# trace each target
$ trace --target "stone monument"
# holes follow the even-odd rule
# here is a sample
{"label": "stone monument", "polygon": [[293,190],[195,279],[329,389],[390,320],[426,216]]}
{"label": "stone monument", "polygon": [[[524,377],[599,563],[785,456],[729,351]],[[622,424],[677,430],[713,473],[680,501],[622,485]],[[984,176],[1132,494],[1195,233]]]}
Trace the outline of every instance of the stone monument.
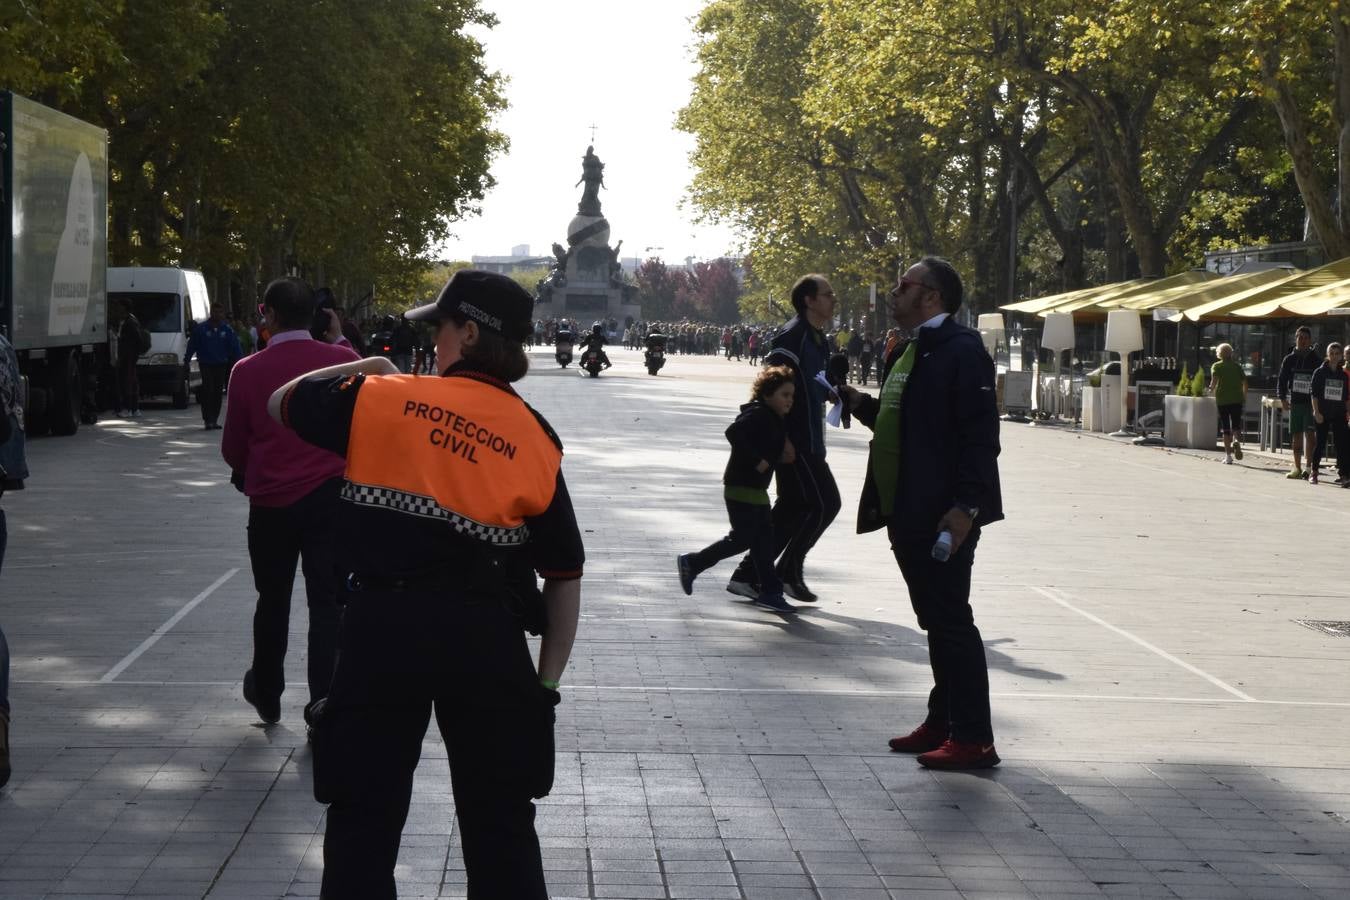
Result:
{"label": "stone monument", "polygon": [[642,317],[635,286],[627,280],[619,262],[621,242],[610,248],[610,227],[602,212],[599,191],[604,185],[604,164],[594,152],[594,147],[589,145],[582,160],[582,177],[576,184],[585,186],[575,215],[567,228],[567,248],[556,242],[551,247],[556,261],[548,274],[538,285],[536,297],[536,318],[571,319],[581,329],[588,330],[593,322],[611,319],[620,330]]}

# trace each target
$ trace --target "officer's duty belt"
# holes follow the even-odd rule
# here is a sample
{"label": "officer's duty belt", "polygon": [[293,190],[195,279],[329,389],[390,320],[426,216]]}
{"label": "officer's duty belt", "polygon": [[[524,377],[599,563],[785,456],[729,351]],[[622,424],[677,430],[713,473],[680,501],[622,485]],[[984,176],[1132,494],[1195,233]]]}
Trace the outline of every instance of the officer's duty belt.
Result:
{"label": "officer's duty belt", "polygon": [[349,592],[375,591],[396,592],[433,590],[437,589],[444,590],[452,587],[454,583],[451,576],[447,571],[442,573],[415,575],[404,577],[392,577],[381,575],[368,575],[360,573],[350,573],[345,581]]}

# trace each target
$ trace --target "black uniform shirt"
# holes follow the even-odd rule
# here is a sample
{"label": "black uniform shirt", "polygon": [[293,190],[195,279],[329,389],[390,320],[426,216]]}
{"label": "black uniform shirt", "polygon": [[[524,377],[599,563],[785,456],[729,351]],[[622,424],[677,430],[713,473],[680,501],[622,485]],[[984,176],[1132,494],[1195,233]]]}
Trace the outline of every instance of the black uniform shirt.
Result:
{"label": "black uniform shirt", "polygon": [[1347,398],[1347,375],[1343,370],[1323,364],[1313,375],[1311,385],[1311,396],[1318,400],[1319,410],[1326,419],[1334,417],[1344,418]]}
{"label": "black uniform shirt", "polygon": [[[346,457],[357,396],[365,376],[306,377],[293,389],[284,407],[287,424],[305,441]],[[552,501],[544,513],[524,521],[530,532],[526,548],[531,565],[540,576],[552,580],[570,580],[582,577],[584,551],[575,515],[563,475],[560,468]],[[405,563],[404,569],[416,564],[418,560],[403,560],[409,549],[390,532],[375,531],[362,537],[373,544],[373,553],[362,553]],[[514,394],[509,385],[471,370],[461,362],[448,369],[445,376],[472,377]],[[535,412],[542,428],[556,441],[556,436],[546,421]],[[384,540],[388,547],[378,546]]]}
{"label": "black uniform shirt", "polygon": [[1277,380],[1277,393],[1280,399],[1305,408],[1310,405],[1310,384],[1313,373],[1321,366],[1322,358],[1313,348],[1301,351],[1296,348],[1282,360]]}

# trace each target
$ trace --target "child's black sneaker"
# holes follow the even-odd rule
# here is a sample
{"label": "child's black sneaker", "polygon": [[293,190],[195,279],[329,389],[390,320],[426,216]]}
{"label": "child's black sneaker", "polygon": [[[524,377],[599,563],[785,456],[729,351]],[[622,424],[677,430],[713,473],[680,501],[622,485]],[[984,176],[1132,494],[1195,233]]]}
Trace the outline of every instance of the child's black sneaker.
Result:
{"label": "child's black sneaker", "polygon": [[800,580],[784,580],[784,593],[796,600],[800,602],[814,603],[818,600],[818,596],[813,592]]}
{"label": "child's black sneaker", "polygon": [[696,576],[693,567],[691,558],[692,554],[682,554],[677,557],[677,566],[680,585],[683,591],[687,595],[691,595],[694,581]]}
{"label": "child's black sneaker", "polygon": [[787,603],[782,594],[759,594],[754,600],[754,605],[777,613],[786,615],[796,613],[794,607]]}

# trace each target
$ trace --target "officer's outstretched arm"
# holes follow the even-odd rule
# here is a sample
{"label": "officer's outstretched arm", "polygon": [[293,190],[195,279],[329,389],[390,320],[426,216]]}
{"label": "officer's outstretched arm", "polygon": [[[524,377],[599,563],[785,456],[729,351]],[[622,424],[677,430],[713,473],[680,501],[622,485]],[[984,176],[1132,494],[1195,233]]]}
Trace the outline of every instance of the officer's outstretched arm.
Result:
{"label": "officer's outstretched arm", "polygon": [[345,375],[363,374],[374,375],[393,375],[400,374],[399,370],[387,357],[373,356],[304,373],[279,388],[270,396],[267,407],[268,413],[275,422],[282,423],[281,410],[285,398],[302,380],[312,377],[324,378]]}
{"label": "officer's outstretched arm", "polygon": [[545,579],[542,592],[547,614],[547,627],[541,639],[538,673],[541,680],[552,682],[560,681],[572,650],[578,624],[581,589],[581,579],[557,580]]}

